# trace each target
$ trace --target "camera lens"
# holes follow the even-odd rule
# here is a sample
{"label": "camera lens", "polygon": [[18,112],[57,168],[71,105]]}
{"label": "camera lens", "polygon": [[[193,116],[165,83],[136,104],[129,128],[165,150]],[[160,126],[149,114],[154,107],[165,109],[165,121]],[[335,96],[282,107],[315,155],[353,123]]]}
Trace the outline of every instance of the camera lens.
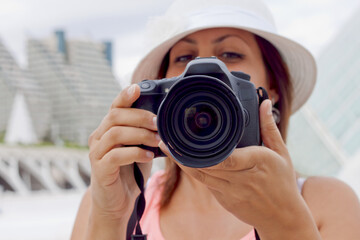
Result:
{"label": "camera lens", "polygon": [[[199,112],[201,113],[196,113],[195,118],[195,122],[197,127],[202,129],[205,128],[209,127],[209,126],[211,122],[211,117],[209,113],[205,112]],[[190,122],[192,120],[191,118]]]}
{"label": "camera lens", "polygon": [[221,123],[221,119],[219,110],[214,106],[210,103],[200,102],[201,103],[196,103],[192,105],[185,109],[184,115],[184,119],[185,127],[187,133],[195,138],[200,139],[209,138],[215,135],[219,130]]}
{"label": "camera lens", "polygon": [[240,102],[231,88],[220,80],[216,78],[208,76],[199,75],[185,77],[179,80],[172,86],[164,99],[161,103],[158,112],[158,130],[161,137],[165,143],[169,148],[171,154],[177,161],[186,166],[195,167],[206,167],[214,165],[226,159],[236,147],[240,140],[243,133],[245,121],[244,120],[243,109]]}

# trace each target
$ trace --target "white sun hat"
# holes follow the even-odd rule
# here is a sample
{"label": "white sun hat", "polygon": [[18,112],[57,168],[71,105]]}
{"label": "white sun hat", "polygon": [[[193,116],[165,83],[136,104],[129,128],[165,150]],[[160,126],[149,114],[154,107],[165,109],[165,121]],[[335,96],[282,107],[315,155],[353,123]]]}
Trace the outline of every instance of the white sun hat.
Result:
{"label": "white sun hat", "polygon": [[138,64],[133,73],[132,78],[132,82],[138,82],[145,79],[156,79],[162,62],[164,57],[174,44],[186,36],[197,31],[210,28],[227,27],[246,30],[267,40],[277,48],[288,67],[293,88],[293,94],[292,113],[296,112],[307,100],[310,96],[314,88],[316,80],[316,64],[314,58],[311,53],[299,44],[289,39],[278,34],[271,13],[265,4],[259,0],[175,0],[164,15],[151,19],[148,26],[148,32],[146,40],[147,46],[147,52]]}

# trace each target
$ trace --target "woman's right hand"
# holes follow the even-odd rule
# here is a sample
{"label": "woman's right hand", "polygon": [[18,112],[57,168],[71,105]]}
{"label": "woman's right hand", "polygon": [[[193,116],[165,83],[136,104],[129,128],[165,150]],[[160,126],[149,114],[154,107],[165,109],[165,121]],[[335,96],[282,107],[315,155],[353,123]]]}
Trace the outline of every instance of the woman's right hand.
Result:
{"label": "woman's right hand", "polygon": [[133,173],[133,163],[137,162],[144,176],[145,182],[150,175],[151,163],[154,156],[153,152],[142,149],[133,145],[145,145],[153,147],[157,147],[160,141],[157,131],[156,120],[156,115],[149,111],[130,107],[140,96],[140,89],[138,85],[134,84],[124,89],[115,99],[109,111],[97,129],[91,135],[89,139],[90,159],[92,168],[90,185],[92,202],[91,215],[96,218],[101,217],[102,219],[121,220],[128,219],[132,211],[136,197],[139,195],[140,191],[135,181]]}

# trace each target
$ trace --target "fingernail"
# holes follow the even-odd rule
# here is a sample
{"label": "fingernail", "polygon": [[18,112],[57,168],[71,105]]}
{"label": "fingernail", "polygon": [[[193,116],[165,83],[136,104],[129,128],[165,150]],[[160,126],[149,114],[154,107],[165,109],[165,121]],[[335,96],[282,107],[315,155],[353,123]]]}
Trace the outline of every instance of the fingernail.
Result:
{"label": "fingernail", "polygon": [[153,117],[153,124],[157,129],[157,117]]}
{"label": "fingernail", "polygon": [[154,157],[154,153],[150,151],[147,151],[146,153],[146,157],[149,158],[153,158]]}
{"label": "fingernail", "polygon": [[164,151],[169,152],[168,148],[167,147],[164,143],[163,141],[160,141],[159,145],[158,145],[160,149],[162,149]]}
{"label": "fingernail", "polygon": [[133,84],[128,88],[127,92],[129,97],[132,97],[135,91],[135,84]]}
{"label": "fingernail", "polygon": [[267,104],[268,106],[269,104],[267,112],[268,115],[272,115],[272,104],[270,100],[269,100]]}

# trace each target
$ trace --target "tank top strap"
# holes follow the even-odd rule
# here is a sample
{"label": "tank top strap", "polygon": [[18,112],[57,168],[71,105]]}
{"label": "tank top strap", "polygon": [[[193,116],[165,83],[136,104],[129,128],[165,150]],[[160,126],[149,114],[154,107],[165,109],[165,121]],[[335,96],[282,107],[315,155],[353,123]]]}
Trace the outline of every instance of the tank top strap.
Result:
{"label": "tank top strap", "polygon": [[302,193],[303,188],[305,181],[306,183],[307,178],[300,177],[298,178],[297,179],[297,184],[299,192]]}

